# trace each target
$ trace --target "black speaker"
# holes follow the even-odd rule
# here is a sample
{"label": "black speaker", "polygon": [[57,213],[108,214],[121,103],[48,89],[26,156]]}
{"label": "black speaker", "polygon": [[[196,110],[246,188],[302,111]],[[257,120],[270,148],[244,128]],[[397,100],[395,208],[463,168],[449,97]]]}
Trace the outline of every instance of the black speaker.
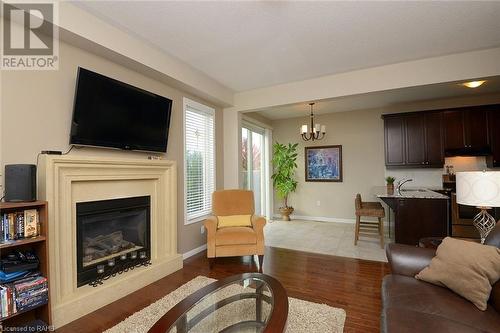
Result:
{"label": "black speaker", "polygon": [[5,201],[9,202],[36,201],[36,165],[26,164],[14,164],[10,165],[5,165]]}

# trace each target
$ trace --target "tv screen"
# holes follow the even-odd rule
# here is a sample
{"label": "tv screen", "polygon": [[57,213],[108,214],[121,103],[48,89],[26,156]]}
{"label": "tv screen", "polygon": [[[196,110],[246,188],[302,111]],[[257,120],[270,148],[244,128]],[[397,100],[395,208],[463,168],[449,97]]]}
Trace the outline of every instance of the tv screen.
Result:
{"label": "tv screen", "polygon": [[77,82],[70,139],[70,144],[118,148],[129,150],[140,150],[160,152],[166,152],[171,111],[172,100],[119,81],[83,68],[79,68]]}

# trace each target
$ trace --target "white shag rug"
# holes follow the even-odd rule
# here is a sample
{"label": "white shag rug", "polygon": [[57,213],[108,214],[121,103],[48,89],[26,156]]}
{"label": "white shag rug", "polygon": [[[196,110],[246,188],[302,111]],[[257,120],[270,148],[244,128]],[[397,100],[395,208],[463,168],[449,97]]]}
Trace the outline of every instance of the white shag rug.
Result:
{"label": "white shag rug", "polygon": [[[345,310],[329,306],[325,304],[320,304],[289,297],[289,310],[286,333],[321,333],[330,332],[334,333],[343,332],[343,330],[346,314]],[[202,276],[198,276],[159,300],[131,316],[105,332],[106,333],[142,333],[146,332],[170,309],[176,304],[192,293],[217,280]],[[233,312],[236,308],[231,311],[216,311],[222,314],[226,313],[231,316],[225,317],[221,316],[217,317],[215,321],[208,322],[206,326],[200,327],[199,331],[204,333],[217,332],[228,325],[227,321],[232,319],[229,317],[235,317]],[[243,287],[235,285],[233,289],[229,288],[228,295],[220,295],[225,298],[230,294],[240,291]],[[247,314],[240,313],[240,317]],[[234,288],[241,288],[236,291]],[[252,307],[243,307],[249,309]]]}

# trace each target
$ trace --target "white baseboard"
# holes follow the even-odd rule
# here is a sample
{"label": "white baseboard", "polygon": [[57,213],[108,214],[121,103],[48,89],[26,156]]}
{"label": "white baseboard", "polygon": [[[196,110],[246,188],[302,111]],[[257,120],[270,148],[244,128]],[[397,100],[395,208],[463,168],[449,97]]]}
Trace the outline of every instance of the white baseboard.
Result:
{"label": "white baseboard", "polygon": [[205,244],[201,246],[191,250],[187,252],[182,254],[183,260],[184,260],[207,249],[207,245]]}
{"label": "white baseboard", "polygon": [[[330,217],[317,217],[311,216],[293,215],[293,214],[289,216],[292,220],[295,219],[311,221],[328,222],[346,223],[355,224],[355,219],[338,218]],[[282,218],[280,214],[276,214],[272,217],[278,219]]]}

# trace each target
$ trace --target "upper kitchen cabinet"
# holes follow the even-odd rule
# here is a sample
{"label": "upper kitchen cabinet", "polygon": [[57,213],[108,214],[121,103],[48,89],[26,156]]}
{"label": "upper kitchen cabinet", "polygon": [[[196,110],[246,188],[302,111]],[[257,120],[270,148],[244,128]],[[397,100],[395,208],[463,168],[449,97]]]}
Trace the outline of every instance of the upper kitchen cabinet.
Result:
{"label": "upper kitchen cabinet", "polygon": [[466,146],[465,141],[464,115],[462,110],[456,110],[452,111],[443,111],[444,124],[445,142],[445,146],[446,150],[457,149],[455,150],[462,149]]}
{"label": "upper kitchen cabinet", "polygon": [[445,152],[447,156],[466,155],[487,155],[491,153],[488,134],[488,123],[487,108],[483,106],[479,107],[473,107],[444,111],[443,114],[445,141]]}
{"label": "upper kitchen cabinet", "polygon": [[440,112],[424,112],[425,129],[426,159],[427,166],[434,167],[443,167],[444,163],[444,146],[443,123],[443,114]]}
{"label": "upper kitchen cabinet", "polygon": [[488,166],[493,167],[500,167],[500,116],[500,105],[484,105],[480,106],[466,107],[446,110],[439,110],[383,115],[385,127],[385,154],[387,167],[434,167],[439,168],[444,165],[444,156],[487,156]]}
{"label": "upper kitchen cabinet", "polygon": [[488,112],[487,108],[483,107],[476,107],[472,108],[469,108],[464,111],[466,142],[470,148],[484,149],[489,150],[490,145],[488,133],[488,118],[487,116]]}
{"label": "upper kitchen cabinet", "polygon": [[405,140],[404,117],[388,117],[384,119],[385,148],[385,161],[387,166],[405,166]]}
{"label": "upper kitchen cabinet", "polygon": [[391,167],[442,167],[444,163],[443,150],[442,114],[435,112],[426,112],[424,113],[416,113],[389,115],[384,116],[385,132],[385,142],[386,166]]}
{"label": "upper kitchen cabinet", "polygon": [[426,165],[425,133],[425,120],[423,116],[419,114],[416,114],[403,117],[404,126],[405,130],[405,137],[406,141],[404,145],[406,153],[405,165],[409,166]]}
{"label": "upper kitchen cabinet", "polygon": [[492,155],[487,158],[488,167],[500,167],[500,105],[495,105],[490,107],[488,111],[488,121],[490,140],[491,147],[492,151]]}

